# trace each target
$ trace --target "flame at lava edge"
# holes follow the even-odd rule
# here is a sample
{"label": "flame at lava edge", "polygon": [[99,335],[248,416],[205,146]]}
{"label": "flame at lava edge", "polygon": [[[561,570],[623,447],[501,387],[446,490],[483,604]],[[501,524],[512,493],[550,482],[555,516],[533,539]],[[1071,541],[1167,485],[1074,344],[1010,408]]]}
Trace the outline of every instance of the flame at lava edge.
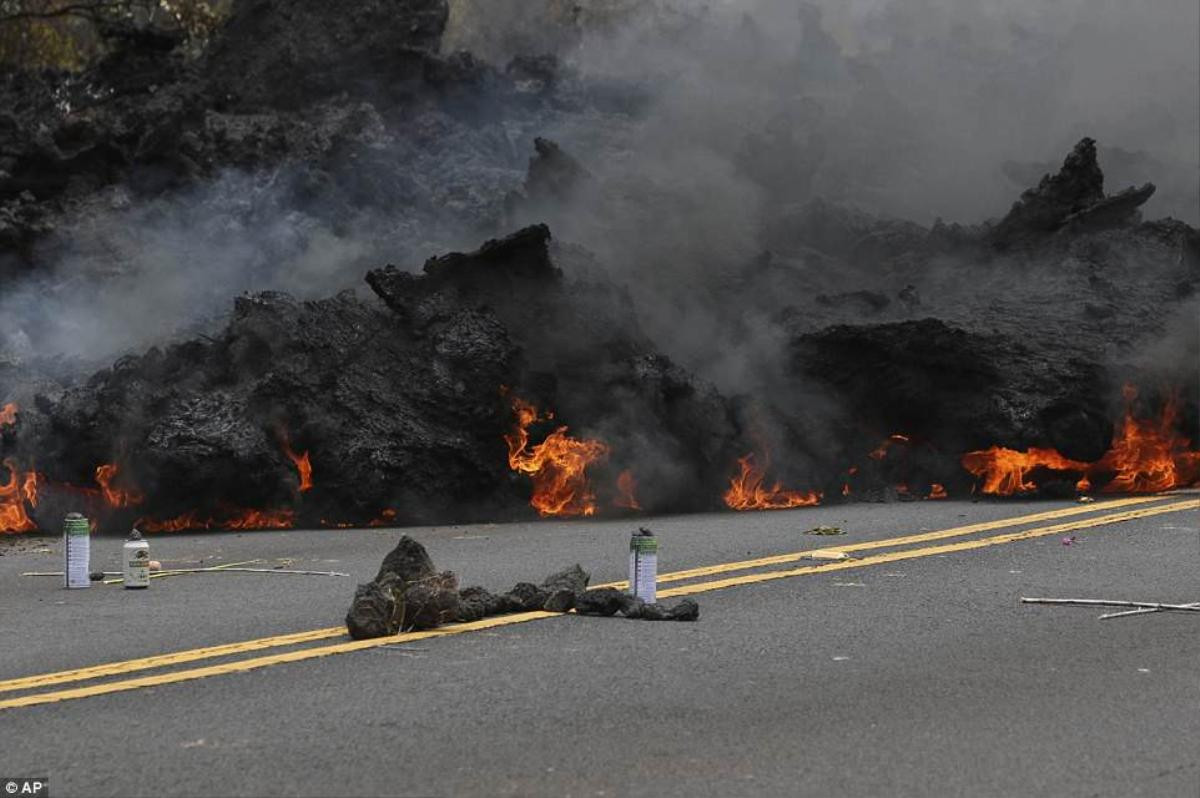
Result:
{"label": "flame at lava edge", "polygon": [[770,458],[763,456],[764,465],[760,468],[755,461],[755,453],[751,452],[738,459],[739,473],[730,478],[730,486],[722,496],[727,507],[738,511],[757,510],[786,509],[803,506],[812,506],[820,504],[822,497],[821,493],[814,491],[803,492],[783,489],[781,483],[775,482],[770,489],[763,487]]}
{"label": "flame at lava edge", "polygon": [[119,472],[117,463],[99,465],[95,471],[95,481],[100,487],[101,494],[108,506],[116,509],[125,508],[140,504],[144,499],[142,492],[135,487],[129,488],[120,488],[112,486]]}
{"label": "flame at lava edge", "polygon": [[12,459],[5,459],[2,464],[9,472],[8,482],[0,485],[0,534],[34,531],[38,528],[26,509],[26,503],[31,507],[36,507],[38,502],[38,475],[34,472],[20,472]]}
{"label": "flame at lava edge", "polygon": [[1037,485],[1026,477],[1036,467],[1081,473],[1075,489],[1080,492],[1090,490],[1095,476],[1113,474],[1101,491],[1105,493],[1150,493],[1190,486],[1200,480],[1200,452],[1189,450],[1191,442],[1177,433],[1175,427],[1178,416],[1179,400],[1177,391],[1170,393],[1157,419],[1137,419],[1133,412],[1133,403],[1138,393],[1134,386],[1127,384],[1122,388],[1126,406],[1122,422],[1114,435],[1110,448],[1100,460],[1089,463],[1066,458],[1053,449],[1032,447],[1024,452],[997,446],[964,454],[961,461],[964,468],[982,480],[981,493],[1004,496],[1036,490]]}
{"label": "flame at lava edge", "polygon": [[604,442],[592,439],[576,439],[567,435],[568,427],[559,426],[539,444],[529,446],[529,427],[541,418],[547,420],[554,417],[551,413],[541,417],[535,406],[517,397],[512,397],[512,407],[517,423],[512,435],[503,435],[508,448],[508,462],[511,469],[529,476],[534,486],[530,504],[542,516],[590,516],[596,513],[596,499],[587,476],[587,467],[607,457],[611,450]]}

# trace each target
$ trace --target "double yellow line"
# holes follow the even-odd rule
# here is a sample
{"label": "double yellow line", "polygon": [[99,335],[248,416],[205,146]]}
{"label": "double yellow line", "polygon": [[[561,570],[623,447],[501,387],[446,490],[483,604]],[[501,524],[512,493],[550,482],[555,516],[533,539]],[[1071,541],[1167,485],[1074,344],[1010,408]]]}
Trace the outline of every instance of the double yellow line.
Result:
{"label": "double yellow line", "polygon": [[[837,571],[987,547],[1190,509],[1200,509],[1200,500],[1192,499],[1145,507],[1136,506],[1163,501],[1164,497],[1133,497],[922,533],[690,569],[661,575],[658,582],[669,583],[742,571],[758,572],[693,583],[659,591],[661,598],[691,595],[737,586],[766,582],[820,572]],[[391,645],[448,636],[555,617],[560,614],[539,611],[512,614],[430,630],[368,640],[344,642],[110,682],[22,696],[0,701],[0,710],[44,704],[205,678]],[[344,628],[339,626],[183,651],[65,671],[0,681],[0,693],[35,689],[268,649],[292,646],[344,636]],[[779,570],[757,570],[836,552],[848,553],[924,543],[1100,511],[1129,507],[1133,509],[971,540],[892,551],[869,556]],[[615,582],[601,586],[624,587],[627,583]]]}

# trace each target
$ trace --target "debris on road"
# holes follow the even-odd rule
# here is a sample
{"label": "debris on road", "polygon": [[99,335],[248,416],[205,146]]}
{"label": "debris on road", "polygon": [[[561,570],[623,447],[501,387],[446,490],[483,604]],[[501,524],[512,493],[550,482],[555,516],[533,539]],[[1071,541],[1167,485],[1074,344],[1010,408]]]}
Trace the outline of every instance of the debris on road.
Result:
{"label": "debris on road", "polygon": [[549,575],[540,585],[522,581],[505,593],[494,594],[477,585],[457,590],[457,578],[451,571],[437,573],[428,554],[420,543],[405,534],[385,558],[374,580],[358,586],[346,617],[347,630],[353,639],[365,639],[436,627],[444,623],[476,621],[489,616],[518,612],[539,611],[609,616],[619,613],[628,619],[696,621],[700,612],[697,603],[687,598],[671,607],[649,602],[614,588],[586,589],[591,576],[577,564]]}
{"label": "debris on road", "polygon": [[1077,540],[1076,536],[1072,535],[1071,536],[1063,537],[1061,540],[1062,545],[1066,546],[1070,546],[1076,544]]}
{"label": "debris on road", "polygon": [[821,525],[805,531],[804,534],[824,536],[842,535],[846,533],[840,527],[831,525]]}
{"label": "debris on road", "polygon": [[843,560],[850,559],[850,555],[843,551],[821,549],[808,552],[803,555],[803,559],[826,560]]}
{"label": "debris on road", "polygon": [[[1141,610],[1156,611],[1187,611],[1200,612],[1200,603],[1184,604],[1172,604],[1118,600],[1034,598],[1022,597],[1021,602],[1027,604],[1120,607],[1136,608]],[[1126,614],[1119,613],[1108,617],[1113,617]]]}
{"label": "debris on road", "polygon": [[[1113,619],[1116,618],[1155,613],[1163,611],[1163,608],[1155,607],[1149,608],[1141,608],[1113,613],[1107,613],[1099,616],[1099,620]],[[1190,607],[1200,608],[1200,602],[1184,605]]]}

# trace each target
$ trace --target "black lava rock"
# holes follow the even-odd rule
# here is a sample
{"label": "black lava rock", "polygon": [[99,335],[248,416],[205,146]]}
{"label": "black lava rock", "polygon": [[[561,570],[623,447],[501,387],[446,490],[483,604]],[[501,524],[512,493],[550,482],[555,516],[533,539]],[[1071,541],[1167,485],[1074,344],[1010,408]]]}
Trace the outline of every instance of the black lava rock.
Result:
{"label": "black lava rock", "polygon": [[634,597],[614,588],[598,588],[580,593],[576,596],[575,605],[575,611],[582,615],[611,616],[631,605]]}

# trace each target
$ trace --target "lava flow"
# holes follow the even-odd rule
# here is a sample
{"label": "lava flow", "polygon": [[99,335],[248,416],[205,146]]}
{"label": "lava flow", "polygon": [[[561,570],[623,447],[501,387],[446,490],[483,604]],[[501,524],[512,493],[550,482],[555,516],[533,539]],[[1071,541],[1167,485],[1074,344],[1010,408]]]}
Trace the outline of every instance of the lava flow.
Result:
{"label": "lava flow", "polygon": [[1190,441],[1177,433],[1178,397],[1173,394],[1168,398],[1159,416],[1153,419],[1139,419],[1134,416],[1133,403],[1137,396],[1137,389],[1127,384],[1123,390],[1126,406],[1124,417],[1105,456],[1093,463],[1070,460],[1053,449],[1032,447],[1024,452],[997,446],[964,454],[961,461],[964,468],[982,480],[981,493],[1004,496],[1033,491],[1039,486],[1029,476],[1036,467],[1081,474],[1075,489],[1083,493],[1099,482],[1104,493],[1138,493],[1155,492],[1189,486],[1200,480],[1200,452],[1190,450]]}
{"label": "lava flow", "polygon": [[[541,444],[529,446],[529,427],[539,420],[539,413],[533,405],[514,396],[512,406],[517,419],[517,425],[512,435],[504,435],[508,448],[508,461],[511,469],[528,475],[533,483],[533,492],[530,503],[541,516],[592,516],[596,511],[596,501],[587,476],[587,467],[607,456],[610,450],[603,441],[573,438],[567,435],[567,426],[560,426],[548,435]],[[548,412],[541,420],[550,420],[554,416]]]}
{"label": "lava flow", "polygon": [[738,459],[739,473],[730,478],[730,488],[722,495],[726,506],[737,511],[754,510],[781,509],[818,505],[822,497],[820,493],[813,491],[806,492],[783,489],[780,483],[776,481],[770,489],[764,486],[766,470],[769,465],[769,458],[763,457],[764,464],[760,467],[755,461],[755,454],[752,452]]}

